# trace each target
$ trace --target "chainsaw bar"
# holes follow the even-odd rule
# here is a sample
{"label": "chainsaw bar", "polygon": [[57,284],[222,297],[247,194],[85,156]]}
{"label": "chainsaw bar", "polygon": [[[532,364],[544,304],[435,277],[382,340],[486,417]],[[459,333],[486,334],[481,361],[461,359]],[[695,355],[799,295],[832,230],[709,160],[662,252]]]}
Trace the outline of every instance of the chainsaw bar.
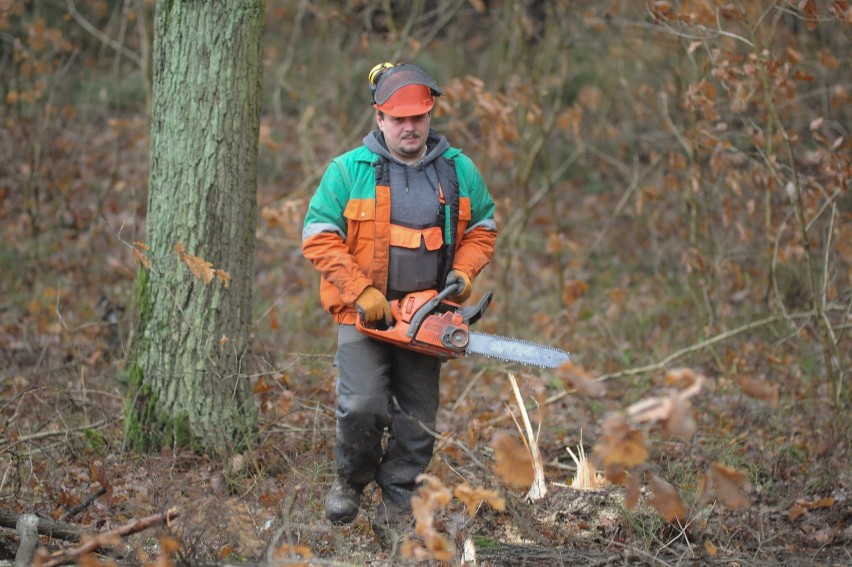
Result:
{"label": "chainsaw bar", "polygon": [[557,368],[570,360],[570,354],[559,349],[522,340],[474,332],[469,332],[469,342],[465,349],[465,353],[473,353],[504,361],[537,366],[545,368]]}

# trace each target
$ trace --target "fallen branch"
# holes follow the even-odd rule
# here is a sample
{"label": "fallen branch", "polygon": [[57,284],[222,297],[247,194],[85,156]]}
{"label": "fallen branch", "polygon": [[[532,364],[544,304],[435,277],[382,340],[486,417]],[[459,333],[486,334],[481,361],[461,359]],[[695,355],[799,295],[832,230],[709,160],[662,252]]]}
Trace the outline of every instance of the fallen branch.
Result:
{"label": "fallen branch", "polygon": [[60,517],[60,521],[65,521],[75,516],[90,506],[101,496],[107,493],[107,489],[101,487],[98,491],[88,497],[79,504],[65,513]]}
{"label": "fallen branch", "polygon": [[36,563],[41,567],[55,567],[75,562],[83,556],[96,550],[101,547],[114,545],[120,542],[120,538],[134,534],[145,530],[152,526],[164,523],[168,525],[178,514],[177,508],[172,508],[164,512],[148,516],[134,521],[109,531],[85,539],[83,543],[77,547],[59,551],[49,556],[40,563]]}
{"label": "fallen branch", "polygon": [[[62,540],[73,541],[79,540],[83,533],[83,529],[74,524],[59,522],[50,519],[39,517],[37,529],[39,534]],[[0,510],[0,527],[15,529],[18,521],[24,514],[15,514]]]}
{"label": "fallen branch", "polygon": [[52,437],[67,436],[72,433],[76,433],[92,429],[96,429],[102,426],[114,422],[115,418],[109,418],[74,428],[58,430],[43,431],[38,433],[19,437],[13,441],[0,448],[0,456],[18,445],[34,441]]}

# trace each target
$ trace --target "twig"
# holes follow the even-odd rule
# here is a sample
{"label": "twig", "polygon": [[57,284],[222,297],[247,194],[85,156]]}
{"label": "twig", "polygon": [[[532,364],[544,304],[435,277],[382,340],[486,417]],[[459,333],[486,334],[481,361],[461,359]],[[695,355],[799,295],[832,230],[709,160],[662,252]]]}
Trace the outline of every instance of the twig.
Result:
{"label": "twig", "polygon": [[451,408],[449,413],[454,414],[468,394],[483,375],[485,371],[485,368],[481,368],[474,376],[473,378],[468,381],[463,391],[458,397]]}
{"label": "twig", "polygon": [[[719,334],[673,353],[658,362],[639,367],[601,375],[595,381],[600,381],[637,375],[653,371],[661,370],[674,361],[688,354],[696,352],[737,335],[781,320],[780,316],[774,315],[741,326]],[[545,401],[545,405],[555,402],[568,395],[569,391],[563,391],[551,397]],[[814,314],[809,312],[805,314],[799,314],[798,317],[810,317]]]}
{"label": "twig", "polygon": [[103,43],[109,46],[141,68],[144,68],[142,61],[140,56],[106,35],[94,26],[79,13],[73,0],[66,0],[66,2],[69,14],[73,17],[82,28],[97,38]]}
{"label": "twig", "polygon": [[145,530],[153,526],[164,523],[168,525],[178,514],[178,508],[171,508],[165,512],[148,516],[134,521],[104,533],[98,534],[84,542],[78,547],[60,551],[52,555],[45,561],[41,563],[41,567],[55,567],[74,562],[86,554],[90,553],[105,545],[113,545],[118,538],[131,535]]}
{"label": "twig", "polygon": [[98,491],[91,495],[76,506],[66,512],[60,517],[60,521],[66,521],[83,511],[91,505],[101,496],[108,492],[105,488],[101,487]]}
{"label": "twig", "polygon": [[98,422],[77,427],[77,428],[54,431],[46,431],[18,438],[13,442],[8,444],[0,449],[0,456],[15,446],[32,441],[53,437],[67,435],[73,433],[97,428],[112,422],[112,419],[104,419]]}

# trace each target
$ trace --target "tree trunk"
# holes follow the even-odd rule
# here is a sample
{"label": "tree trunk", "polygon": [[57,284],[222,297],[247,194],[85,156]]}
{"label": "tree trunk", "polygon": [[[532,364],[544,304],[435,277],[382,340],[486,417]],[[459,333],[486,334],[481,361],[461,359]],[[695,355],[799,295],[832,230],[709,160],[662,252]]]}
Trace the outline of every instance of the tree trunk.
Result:
{"label": "tree trunk", "polygon": [[[148,269],[140,269],[137,280],[137,335],[129,367],[130,388],[124,426],[129,446],[139,450],[158,450],[165,444],[222,454],[250,442],[257,424],[247,369],[250,348],[251,298],[256,222],[256,167],[262,73],[261,58],[264,0],[230,0],[226,3],[174,0],[157,2],[155,20],[151,156],[147,220]],[[191,271],[192,256],[210,263],[218,276],[206,282]],[[186,255],[174,250],[179,243]],[[203,273],[213,271],[201,265]]]}

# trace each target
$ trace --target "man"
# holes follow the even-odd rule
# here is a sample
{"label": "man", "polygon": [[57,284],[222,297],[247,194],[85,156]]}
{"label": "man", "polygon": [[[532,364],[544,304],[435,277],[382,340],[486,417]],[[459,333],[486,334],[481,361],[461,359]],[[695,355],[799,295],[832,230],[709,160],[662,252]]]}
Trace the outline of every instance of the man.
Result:
{"label": "man", "polygon": [[[369,76],[377,129],[364,136],[363,145],[332,160],[311,201],[302,232],[302,252],[321,274],[320,300],[338,324],[335,478],[325,501],[325,515],[335,524],[351,523],[358,514],[363,487],[374,480],[381,487],[382,501],[372,522],[375,531],[409,520],[416,479],[431,461],[439,396],[440,359],[372,339],[358,332],[354,325],[359,311],[366,322],[393,322],[388,301],[425,289],[441,289],[456,281],[464,285],[453,301],[462,302],[470,296],[472,280],[490,260],[496,239],[494,204],[482,178],[472,161],[431,129],[432,110],[442,91],[426,70],[416,65],[383,63],[374,67]],[[386,428],[390,435],[383,451],[382,442]]]}

